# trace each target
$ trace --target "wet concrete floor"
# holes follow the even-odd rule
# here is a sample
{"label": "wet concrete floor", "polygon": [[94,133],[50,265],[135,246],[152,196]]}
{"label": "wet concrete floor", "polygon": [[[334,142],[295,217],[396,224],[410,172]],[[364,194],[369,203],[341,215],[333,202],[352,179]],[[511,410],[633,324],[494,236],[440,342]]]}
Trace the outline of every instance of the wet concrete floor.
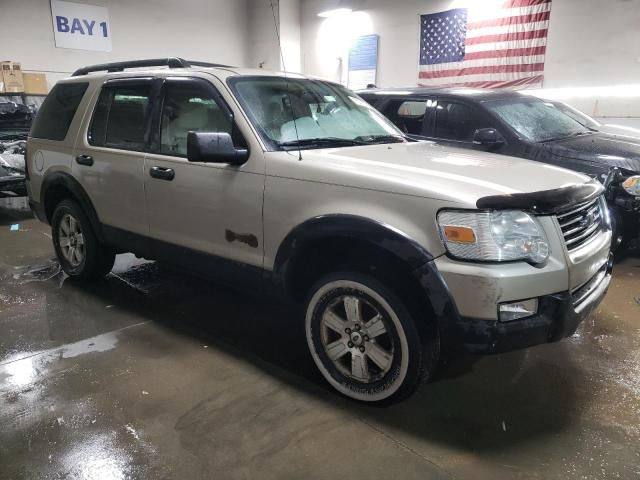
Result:
{"label": "wet concrete floor", "polygon": [[[195,278],[171,272],[127,255],[119,256],[115,271],[105,281],[90,285],[67,280],[53,259],[49,228],[33,220],[21,201],[0,201],[0,479],[254,478],[259,479],[384,478],[415,479],[510,479],[517,478],[570,479],[640,478],[640,255],[631,255],[617,265],[611,290],[598,312],[569,340],[500,356],[463,358],[443,371],[436,382],[424,386],[409,400],[389,408],[367,407],[346,400],[333,393],[316,373],[306,349],[302,325],[295,312]],[[19,231],[11,231],[11,224],[20,224]]]}

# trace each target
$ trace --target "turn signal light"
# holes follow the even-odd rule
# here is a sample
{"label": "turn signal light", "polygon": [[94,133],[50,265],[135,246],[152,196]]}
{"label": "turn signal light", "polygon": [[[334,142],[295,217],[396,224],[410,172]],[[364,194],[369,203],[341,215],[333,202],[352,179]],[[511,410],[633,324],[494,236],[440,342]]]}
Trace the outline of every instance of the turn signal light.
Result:
{"label": "turn signal light", "polygon": [[455,226],[444,226],[443,231],[447,241],[452,242],[471,244],[476,243],[476,238],[475,233],[473,229],[467,227]]}

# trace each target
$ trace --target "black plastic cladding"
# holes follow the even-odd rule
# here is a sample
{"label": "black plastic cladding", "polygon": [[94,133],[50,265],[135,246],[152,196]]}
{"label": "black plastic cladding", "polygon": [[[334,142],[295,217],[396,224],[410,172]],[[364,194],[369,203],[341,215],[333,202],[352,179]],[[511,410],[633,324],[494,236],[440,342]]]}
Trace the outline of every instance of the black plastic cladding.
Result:
{"label": "black plastic cladding", "polygon": [[528,193],[518,193],[507,195],[501,195],[489,196],[478,199],[476,206],[480,209],[512,209],[527,210],[537,214],[554,214],[571,206],[587,202],[593,200],[601,195],[604,191],[604,187],[595,179],[587,183],[568,186],[557,189]]}
{"label": "black plastic cladding", "polygon": [[285,275],[298,254],[308,242],[325,238],[335,237],[352,238],[365,241],[388,251],[408,264],[412,270],[421,266],[425,263],[433,260],[433,256],[420,245],[400,232],[387,225],[362,217],[351,215],[336,214],[319,216],[308,220],[294,228],[283,241],[276,256],[273,272],[277,275]]}
{"label": "black plastic cladding", "polygon": [[[97,214],[89,197],[79,182],[70,175],[62,172],[55,172],[46,176],[41,187],[41,201],[42,209],[47,208],[45,203],[47,192],[52,188],[58,186],[64,187],[72,193],[76,200],[87,215],[98,238],[103,242],[103,232]],[[50,218],[45,219],[49,222]]]}

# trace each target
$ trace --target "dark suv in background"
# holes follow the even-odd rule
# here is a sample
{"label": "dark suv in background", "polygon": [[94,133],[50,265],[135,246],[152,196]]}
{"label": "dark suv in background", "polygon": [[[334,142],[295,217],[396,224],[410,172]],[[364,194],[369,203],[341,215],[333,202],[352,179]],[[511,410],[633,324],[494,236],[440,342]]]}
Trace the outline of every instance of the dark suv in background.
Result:
{"label": "dark suv in background", "polygon": [[407,88],[409,89],[371,89],[358,92],[360,96],[380,111],[405,133],[414,138],[434,141],[442,144],[492,152],[534,160],[582,172],[596,178],[604,184],[618,243],[638,237],[640,230],[640,138],[616,136],[589,128],[564,112],[556,103],[511,91],[496,90]]}

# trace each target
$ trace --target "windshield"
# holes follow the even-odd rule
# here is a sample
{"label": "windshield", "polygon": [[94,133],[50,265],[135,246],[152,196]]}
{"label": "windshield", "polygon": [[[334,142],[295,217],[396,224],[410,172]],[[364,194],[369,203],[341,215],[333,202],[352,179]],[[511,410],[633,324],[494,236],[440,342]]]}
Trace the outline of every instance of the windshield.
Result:
{"label": "windshield", "polygon": [[582,112],[566,104],[559,102],[552,102],[555,106],[567,115],[586,127],[593,130],[598,130],[602,125],[594,119]]}
{"label": "windshield", "polygon": [[527,140],[534,142],[543,142],[562,139],[592,132],[573,118],[567,115],[551,103],[535,99],[523,99],[519,101],[487,103],[487,108],[493,112],[518,133]]}
{"label": "windshield", "polygon": [[267,145],[274,149],[323,148],[335,146],[345,146],[406,141],[402,133],[385,118],[354,93],[338,85],[319,80],[266,77],[237,77],[229,80],[230,85],[252,122]]}

